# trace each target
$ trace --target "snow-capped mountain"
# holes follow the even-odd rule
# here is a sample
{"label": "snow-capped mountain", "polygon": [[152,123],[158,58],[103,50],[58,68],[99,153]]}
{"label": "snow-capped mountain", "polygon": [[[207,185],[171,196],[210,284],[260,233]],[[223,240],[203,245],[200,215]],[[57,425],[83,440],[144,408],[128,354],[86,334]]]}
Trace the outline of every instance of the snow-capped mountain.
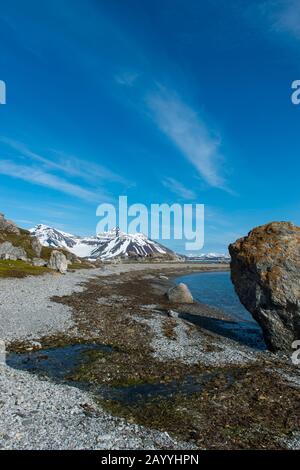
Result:
{"label": "snow-capped mountain", "polygon": [[77,238],[70,234],[62,231],[57,230],[48,226],[40,224],[29,230],[31,234],[37,237],[43,246],[57,247],[72,248],[76,243]]}
{"label": "snow-capped mountain", "polygon": [[192,255],[188,256],[187,258],[190,260],[205,261],[218,262],[228,262],[230,261],[230,257],[229,254],[210,252],[212,253],[203,253],[196,256]]}
{"label": "snow-capped mountain", "polygon": [[56,229],[42,224],[30,229],[30,232],[39,239],[42,245],[50,247],[63,248],[67,249],[76,255],[82,257],[108,259],[114,258],[120,256],[139,256],[143,257],[150,256],[167,256],[176,257],[177,255],[169,249],[158,243],[149,239],[144,235],[140,233],[130,234],[125,233],[116,228],[110,231],[97,234],[95,237],[79,237]]}
{"label": "snow-capped mountain", "polygon": [[113,230],[98,235],[98,239],[101,240],[101,245],[92,252],[92,256],[96,258],[106,259],[114,257],[127,255],[132,256],[139,256],[143,257],[151,255],[175,255],[173,252],[160,244],[149,239],[145,235],[141,233],[129,234],[122,232],[118,229],[113,229]]}
{"label": "snow-capped mountain", "polygon": [[56,248],[66,248],[77,256],[82,257],[90,257],[93,250],[99,246],[99,239],[96,237],[88,237],[84,238],[68,233],[62,231],[48,226],[43,224],[39,224],[30,230],[31,234],[37,237],[43,246],[51,247]]}

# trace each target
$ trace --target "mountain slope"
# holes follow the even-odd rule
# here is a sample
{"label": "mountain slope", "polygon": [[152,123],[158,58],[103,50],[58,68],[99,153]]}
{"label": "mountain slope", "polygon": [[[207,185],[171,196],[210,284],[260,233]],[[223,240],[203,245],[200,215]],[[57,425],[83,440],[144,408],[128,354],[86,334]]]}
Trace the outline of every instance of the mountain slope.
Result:
{"label": "mountain slope", "polygon": [[63,232],[42,224],[40,224],[29,230],[31,234],[37,237],[43,246],[54,247],[59,247],[72,248],[77,242],[77,238],[72,235],[68,233]]}
{"label": "mountain slope", "polygon": [[62,231],[42,224],[40,224],[29,230],[31,234],[37,237],[42,245],[45,246],[55,248],[66,248],[77,256],[82,257],[89,257],[94,249],[98,248],[99,242],[98,237],[82,238]]}
{"label": "mountain slope", "polygon": [[111,259],[117,257],[162,257],[175,258],[178,256],[175,253],[162,245],[149,239],[144,235],[140,233],[132,234],[125,233],[116,228],[108,232],[101,233],[94,237],[78,237],[68,233],[40,224],[29,231],[38,238],[42,245],[52,247],[62,247],[66,248],[76,255],[82,257],[87,257],[95,259],[99,258],[104,259]]}

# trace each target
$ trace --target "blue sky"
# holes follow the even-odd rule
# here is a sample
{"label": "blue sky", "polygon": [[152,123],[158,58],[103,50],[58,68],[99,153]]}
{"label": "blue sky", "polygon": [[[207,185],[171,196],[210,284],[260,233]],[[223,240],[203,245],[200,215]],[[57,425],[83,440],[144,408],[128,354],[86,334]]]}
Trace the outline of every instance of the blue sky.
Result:
{"label": "blue sky", "polygon": [[[7,85],[7,104],[0,107],[0,210],[25,227],[45,223],[80,235],[93,234],[97,225],[96,206],[103,202],[116,202],[119,195],[127,195],[130,203],[205,203],[205,244],[202,251],[225,251],[228,243],[245,234],[253,227],[274,220],[289,220],[300,225],[300,138],[300,107],[291,103],[291,82],[300,78],[300,2],[296,0],[229,1],[205,0],[149,0],[139,1],[53,0],[47,2],[12,0],[0,6],[0,77]],[[165,244],[183,252],[183,243],[176,240]]]}

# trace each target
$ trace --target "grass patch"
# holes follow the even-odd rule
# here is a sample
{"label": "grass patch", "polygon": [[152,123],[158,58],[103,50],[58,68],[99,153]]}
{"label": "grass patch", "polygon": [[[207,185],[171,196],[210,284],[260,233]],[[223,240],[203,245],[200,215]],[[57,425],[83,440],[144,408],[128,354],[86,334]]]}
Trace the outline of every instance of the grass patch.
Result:
{"label": "grass patch", "polygon": [[71,264],[70,264],[68,268],[70,270],[87,269],[89,269],[94,266],[89,263],[84,263],[86,262],[79,263],[75,262]]}
{"label": "grass patch", "polygon": [[14,246],[23,248],[26,252],[28,258],[32,258],[37,256],[31,246],[32,242],[32,238],[29,231],[22,229],[20,229],[20,234],[16,234],[7,232],[5,231],[0,231],[0,243],[6,242],[10,242]]}
{"label": "grass patch", "polygon": [[15,261],[9,260],[0,260],[0,278],[23,278],[30,275],[41,275],[47,273],[52,271],[45,267],[38,267],[30,265],[30,264],[20,260]]}

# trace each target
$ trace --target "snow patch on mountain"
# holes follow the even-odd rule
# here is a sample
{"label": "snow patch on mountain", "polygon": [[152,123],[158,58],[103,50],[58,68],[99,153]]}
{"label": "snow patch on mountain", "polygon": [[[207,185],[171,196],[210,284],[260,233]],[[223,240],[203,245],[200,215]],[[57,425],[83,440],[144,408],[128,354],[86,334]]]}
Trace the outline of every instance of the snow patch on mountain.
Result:
{"label": "snow patch on mountain", "polygon": [[42,245],[55,248],[65,248],[80,257],[108,259],[114,258],[120,256],[139,256],[143,257],[150,256],[159,256],[163,255],[176,256],[175,253],[157,242],[149,239],[142,233],[128,234],[121,231],[117,228],[112,229],[111,231],[100,233],[93,237],[79,237],[42,224],[40,224],[29,230],[31,233],[39,239]]}

